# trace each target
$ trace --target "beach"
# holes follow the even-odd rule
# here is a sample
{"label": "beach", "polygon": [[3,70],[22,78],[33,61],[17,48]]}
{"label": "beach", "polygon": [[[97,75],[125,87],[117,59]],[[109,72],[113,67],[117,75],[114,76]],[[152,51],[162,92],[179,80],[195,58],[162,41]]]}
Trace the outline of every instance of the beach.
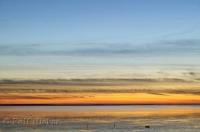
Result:
{"label": "beach", "polygon": [[93,131],[97,132],[104,131],[114,131],[118,132],[125,131],[129,131],[133,132],[144,131],[175,132],[182,132],[186,131],[195,132],[199,131],[200,127],[199,125],[200,119],[200,105],[115,105],[111,106],[0,106],[0,132],[9,131],[35,131],[39,132],[48,131],[60,131],[58,132],[67,131]]}

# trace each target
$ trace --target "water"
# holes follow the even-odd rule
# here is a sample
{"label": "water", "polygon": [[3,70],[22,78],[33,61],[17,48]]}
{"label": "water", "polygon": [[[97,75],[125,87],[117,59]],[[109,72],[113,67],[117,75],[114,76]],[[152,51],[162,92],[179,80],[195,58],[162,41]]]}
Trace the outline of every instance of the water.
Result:
{"label": "water", "polygon": [[136,132],[140,131],[145,132],[153,132],[157,131],[166,132],[196,132],[200,131],[200,105],[140,105],[125,105],[123,106],[0,106],[0,132],[9,131],[7,132],[18,131],[16,132],[27,131],[41,132],[48,131],[90,131],[95,132],[110,131],[119,132],[130,131]]}

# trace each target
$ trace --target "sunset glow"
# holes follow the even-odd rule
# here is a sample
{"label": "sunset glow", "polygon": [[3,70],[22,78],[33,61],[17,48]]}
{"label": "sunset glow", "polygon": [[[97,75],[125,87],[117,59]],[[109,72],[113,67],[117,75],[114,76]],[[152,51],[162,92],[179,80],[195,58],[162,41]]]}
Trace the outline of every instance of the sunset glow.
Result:
{"label": "sunset glow", "polygon": [[196,82],[192,82],[167,80],[160,81],[136,80],[96,80],[91,81],[83,80],[81,81],[58,81],[51,84],[47,82],[41,82],[37,81],[33,83],[28,82],[24,82],[2,83],[0,86],[2,93],[0,93],[0,104],[33,104],[66,105],[87,105],[110,104],[200,104],[200,100],[199,89],[200,83]]}

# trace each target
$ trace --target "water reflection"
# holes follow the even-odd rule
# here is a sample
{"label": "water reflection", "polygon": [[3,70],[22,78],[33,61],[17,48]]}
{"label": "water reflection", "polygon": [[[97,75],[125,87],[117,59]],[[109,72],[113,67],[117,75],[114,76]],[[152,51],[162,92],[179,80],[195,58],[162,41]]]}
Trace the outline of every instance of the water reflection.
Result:
{"label": "water reflection", "polygon": [[7,130],[12,131],[25,131],[29,130],[46,131],[62,131],[66,130],[75,131],[85,130],[98,131],[137,131],[170,131],[168,130],[177,131],[198,131],[200,128],[200,105],[178,105],[180,106],[172,105],[164,105],[160,106],[156,105],[136,105],[134,106],[1,106],[0,113],[0,125],[1,131]]}

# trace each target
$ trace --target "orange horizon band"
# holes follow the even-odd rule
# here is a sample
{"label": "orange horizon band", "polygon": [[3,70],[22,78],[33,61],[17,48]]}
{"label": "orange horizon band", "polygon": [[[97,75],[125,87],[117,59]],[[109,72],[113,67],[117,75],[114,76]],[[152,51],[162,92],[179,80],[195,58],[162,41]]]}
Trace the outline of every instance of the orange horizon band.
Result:
{"label": "orange horizon band", "polygon": [[[115,93],[111,94],[97,93],[76,93],[64,94],[59,93],[53,94],[49,93],[41,94],[40,93],[34,94],[27,93],[27,94],[20,95],[22,94],[17,94],[17,96],[13,96],[13,98],[7,97],[4,94],[4,98],[0,98],[0,105],[8,104],[12,105],[13,104],[52,104],[57,105],[61,104],[72,105],[78,105],[97,104],[200,104],[200,96],[198,95],[184,94],[176,94],[158,95],[142,93]],[[25,98],[24,95],[29,96],[31,97],[29,98]]]}

